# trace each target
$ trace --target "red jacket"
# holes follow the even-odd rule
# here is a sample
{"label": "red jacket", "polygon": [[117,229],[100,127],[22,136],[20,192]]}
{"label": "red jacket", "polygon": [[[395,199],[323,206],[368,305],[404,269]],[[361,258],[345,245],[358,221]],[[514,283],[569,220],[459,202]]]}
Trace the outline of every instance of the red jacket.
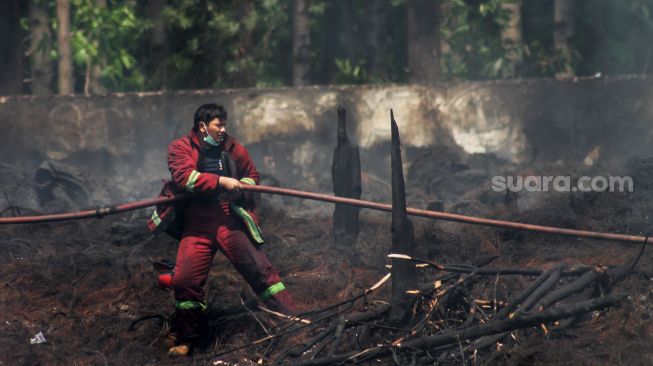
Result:
{"label": "red jacket", "polygon": [[[161,195],[171,195],[176,191],[183,190],[201,195],[205,194],[214,196],[218,194],[220,190],[218,183],[220,178],[217,174],[201,172],[198,166],[202,153],[201,144],[194,129],[188,135],[175,140],[168,147],[168,167],[171,174],[173,188],[166,185],[162,191]],[[227,163],[230,168],[232,177],[246,184],[259,184],[260,177],[247,150],[232,137],[227,135],[224,142],[224,147],[231,161]],[[254,200],[251,193],[245,192],[243,198],[231,203],[231,211],[244,221],[252,238],[259,243],[263,242],[258,224],[259,223]],[[172,220],[170,216],[173,211],[178,211],[183,208],[178,207],[173,210],[169,204],[164,207],[158,207],[153,214],[148,226],[154,232],[165,230]],[[166,225],[160,225],[163,221]]]}

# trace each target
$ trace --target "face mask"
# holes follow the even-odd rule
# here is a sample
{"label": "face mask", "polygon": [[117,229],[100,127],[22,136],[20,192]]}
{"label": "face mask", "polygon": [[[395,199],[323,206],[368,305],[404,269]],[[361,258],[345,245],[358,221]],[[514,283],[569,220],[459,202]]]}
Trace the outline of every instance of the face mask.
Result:
{"label": "face mask", "polygon": [[223,138],[220,138],[220,141],[216,141],[212,136],[208,134],[208,130],[206,124],[202,123],[204,126],[206,132],[206,136],[203,136],[203,140],[208,144],[215,147],[220,145],[221,141],[222,143]]}

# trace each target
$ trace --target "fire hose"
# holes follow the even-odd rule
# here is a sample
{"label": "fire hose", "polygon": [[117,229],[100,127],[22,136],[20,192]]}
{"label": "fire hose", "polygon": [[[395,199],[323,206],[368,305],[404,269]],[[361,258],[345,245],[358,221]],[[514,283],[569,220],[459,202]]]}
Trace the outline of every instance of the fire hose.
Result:
{"label": "fire hose", "polygon": [[[649,244],[647,237],[631,235],[599,232],[544,226],[492,219],[436,211],[408,208],[405,210],[408,215],[476,225],[519,230],[537,232],[582,238]],[[61,221],[89,218],[99,218],[110,215],[139,209],[166,203],[170,203],[192,198],[193,194],[181,194],[169,197],[152,198],[124,204],[77,212],[34,216],[8,217],[0,217],[0,225],[37,223]],[[246,191],[280,195],[353,206],[381,211],[392,212],[392,205],[363,200],[310,192],[291,189],[267,186],[241,185],[241,190]]]}

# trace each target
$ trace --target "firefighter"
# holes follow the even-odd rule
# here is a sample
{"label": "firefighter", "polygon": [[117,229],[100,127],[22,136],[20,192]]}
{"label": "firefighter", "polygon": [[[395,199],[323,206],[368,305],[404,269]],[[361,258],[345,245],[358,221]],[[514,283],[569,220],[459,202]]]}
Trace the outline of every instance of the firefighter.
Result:
{"label": "firefighter", "polygon": [[261,250],[260,246],[264,243],[258,224],[255,204],[251,194],[241,191],[240,186],[247,184],[254,185],[259,183],[259,175],[247,150],[226,132],[227,112],[223,107],[212,103],[200,106],[194,114],[194,125],[189,134],[172,142],[168,150],[168,165],[173,184],[197,195],[186,203],[179,213],[182,221],[180,241],[174,269],[168,279],[174,291],[176,310],[172,329],[168,338],[174,342],[168,353],[177,356],[187,355],[201,336],[207,305],[205,301],[205,287],[211,263],[215,254],[219,250],[225,255],[254,291],[270,308],[289,314],[295,313],[295,308],[292,299],[281,280],[278,273]]}

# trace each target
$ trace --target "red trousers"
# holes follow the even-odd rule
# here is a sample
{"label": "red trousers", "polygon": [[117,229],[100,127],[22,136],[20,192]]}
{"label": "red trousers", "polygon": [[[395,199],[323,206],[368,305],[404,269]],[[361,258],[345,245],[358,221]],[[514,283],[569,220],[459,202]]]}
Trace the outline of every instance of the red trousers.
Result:
{"label": "red trousers", "polygon": [[217,250],[221,251],[243,277],[258,296],[272,309],[289,314],[295,313],[295,309],[291,296],[285,288],[278,274],[258,245],[253,243],[247,234],[244,223],[237,217],[230,215],[223,215],[217,220],[213,219],[208,226],[205,220],[201,226],[195,219],[186,225],[178,251],[172,283],[174,289],[176,304],[176,313],[173,328],[182,340],[191,340],[200,336],[202,326],[205,322],[203,316],[206,305],[204,301],[206,281],[213,258]]}

